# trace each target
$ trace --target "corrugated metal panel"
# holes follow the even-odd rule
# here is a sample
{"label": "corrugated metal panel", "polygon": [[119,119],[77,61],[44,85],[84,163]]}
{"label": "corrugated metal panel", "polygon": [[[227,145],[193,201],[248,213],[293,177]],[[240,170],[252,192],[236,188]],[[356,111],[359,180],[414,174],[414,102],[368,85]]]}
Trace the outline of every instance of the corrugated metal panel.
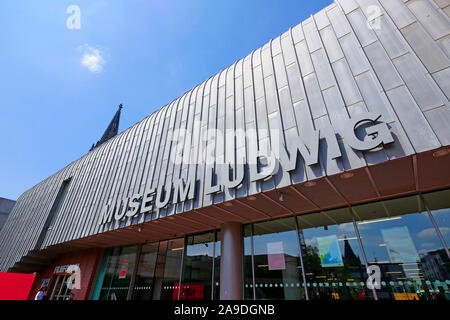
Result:
{"label": "corrugated metal panel", "polygon": [[[60,187],[65,179],[72,178],[66,198],[45,239],[43,247],[206,206],[307,180],[436,148],[450,143],[448,124],[450,120],[450,78],[448,1],[434,0],[339,0],[214,76],[143,120],[24,193],[18,200],[0,234],[0,271],[5,271],[34,247]],[[205,193],[204,186],[207,175],[205,154],[210,154],[215,161],[233,162],[242,157],[248,159],[260,149],[269,148],[279,142],[288,146],[297,135],[303,136],[315,129],[320,129],[322,139],[337,132],[342,158],[333,161],[322,147],[319,167],[301,166],[290,174],[279,172],[274,179],[263,182],[251,182],[247,174],[242,188],[213,195]],[[140,214],[135,218],[100,226],[98,222],[100,211],[105,204],[114,205],[136,193],[177,181],[180,177],[186,179],[190,177],[200,180],[195,200],[170,206],[155,213]],[[395,134],[396,143],[374,151],[364,153],[352,150],[341,136],[347,118],[367,111],[380,112]],[[256,135],[239,139],[233,135],[234,130],[255,131]],[[173,161],[180,155],[187,161],[180,164]],[[280,130],[280,138],[271,133],[270,129]],[[214,134],[212,129],[218,129],[223,133],[221,137]]]}

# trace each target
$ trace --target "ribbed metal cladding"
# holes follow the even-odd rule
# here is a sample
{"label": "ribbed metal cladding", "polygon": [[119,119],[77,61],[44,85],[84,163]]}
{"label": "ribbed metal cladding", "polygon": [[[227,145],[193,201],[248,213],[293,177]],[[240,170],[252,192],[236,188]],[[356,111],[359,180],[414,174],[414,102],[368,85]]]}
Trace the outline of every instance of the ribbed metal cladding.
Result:
{"label": "ribbed metal cladding", "polygon": [[[100,210],[104,205],[184,177],[194,177],[203,182],[206,168],[199,156],[201,149],[213,154],[217,161],[230,161],[242,156],[247,157],[258,148],[275,143],[265,129],[279,129],[283,134],[283,143],[289,145],[292,136],[318,128],[325,136],[330,125],[338,135],[342,158],[333,160],[320,148],[320,170],[309,169],[291,175],[280,172],[275,178],[265,182],[250,182],[247,176],[243,188],[212,196],[204,194],[201,182],[195,200],[168,207],[160,212],[161,217],[300,182],[433,149],[450,144],[450,103],[450,39],[450,2],[446,0],[339,0],[214,76],[143,120],[27,191],[19,198],[0,234],[0,271],[5,271],[34,247],[63,181],[72,178],[68,192],[50,231],[43,242],[42,248],[55,244],[150,220],[157,215],[140,215],[119,224],[115,222],[102,226],[97,223]],[[379,112],[395,136],[396,142],[375,152],[363,153],[354,151],[341,139],[344,124],[350,117],[365,111]],[[237,129],[258,131],[257,137],[236,140],[228,134]],[[223,131],[225,138],[207,144],[201,137],[216,128]],[[174,164],[172,149],[189,158],[192,164]],[[179,135],[183,128],[192,135]]]}

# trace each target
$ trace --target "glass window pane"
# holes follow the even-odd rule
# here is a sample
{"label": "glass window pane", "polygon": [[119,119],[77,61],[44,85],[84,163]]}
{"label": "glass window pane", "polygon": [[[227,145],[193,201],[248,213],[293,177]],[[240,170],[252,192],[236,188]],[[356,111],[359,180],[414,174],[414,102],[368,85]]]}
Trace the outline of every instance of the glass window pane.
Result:
{"label": "glass window pane", "polygon": [[119,248],[114,248],[111,252],[111,254],[108,260],[107,268],[100,297],[101,300],[126,300],[133,270],[136,261],[137,245]]}
{"label": "glass window pane", "polygon": [[133,293],[133,300],[151,300],[152,296],[153,283],[155,271],[156,264],[156,260],[158,255],[158,242],[144,245],[142,247],[139,263],[136,275],[135,283]]}
{"label": "glass window pane", "polygon": [[244,300],[253,300],[253,285],[252,260],[251,231],[252,225],[250,224],[244,226],[243,230],[244,242]]}
{"label": "glass window pane", "polygon": [[298,220],[303,261],[309,296],[311,300],[321,299],[330,300],[362,300],[373,299],[372,291],[366,287],[367,275],[363,257],[354,228],[353,220],[347,207],[340,209],[298,216]]}
{"label": "glass window pane", "polygon": [[50,300],[56,300],[56,296],[57,296],[61,287],[61,278],[59,275],[56,279],[54,286],[52,290],[52,294],[51,295]]}
{"label": "glass window pane", "polygon": [[[264,222],[253,224],[254,232],[253,238],[254,252],[254,266],[256,299],[281,299],[286,300],[305,299],[302,277],[297,232],[296,233],[295,217]],[[249,280],[245,283],[251,283]]]}
{"label": "glass window pane", "polygon": [[214,295],[214,299],[219,301],[220,297],[220,266],[221,260],[220,262],[221,256],[221,232],[217,230],[216,235],[215,249],[215,253],[214,260],[215,258],[214,265]]}
{"label": "glass window pane", "polygon": [[425,194],[424,195],[425,200],[428,206],[431,211],[435,221],[448,247],[450,243],[450,190],[441,191]]}
{"label": "glass window pane", "polygon": [[[176,239],[167,241],[167,249],[164,262],[160,261],[164,264],[164,271],[162,279],[160,279],[160,296],[156,299],[165,300],[178,300],[178,291],[180,276],[184,247],[184,238],[179,238],[181,239]],[[156,285],[155,288],[156,291]]]}
{"label": "glass window pane", "polygon": [[109,249],[105,253],[108,257],[107,259],[105,275],[103,281],[103,283],[101,291],[99,298],[101,300],[108,300],[110,297],[109,293],[111,288],[111,284],[113,280],[114,276],[114,273],[117,267],[117,262],[119,258],[120,253],[120,249],[118,246],[117,248]]}
{"label": "glass window pane", "polygon": [[56,301],[57,300],[65,300],[65,293],[67,289],[67,276],[60,275],[59,277],[61,277],[61,282],[62,284],[59,292],[58,293]]}
{"label": "glass window pane", "polygon": [[378,299],[415,300],[442,299],[449,298],[448,285],[448,258],[442,259],[444,251],[442,243],[438,237],[430,218],[424,208],[419,195],[352,207],[354,212],[363,245],[369,264],[379,266],[381,273],[381,289],[377,290]]}
{"label": "glass window pane", "polygon": [[180,297],[180,300],[211,300],[211,290],[214,253],[214,232],[202,233],[204,234],[192,235],[187,237],[186,252],[183,265],[183,273]]}
{"label": "glass window pane", "polygon": [[158,250],[158,254],[156,264],[154,279],[152,300],[159,300],[161,295],[162,283],[164,275],[164,272],[166,256],[168,241],[160,241]]}
{"label": "glass window pane", "polygon": [[64,282],[66,283],[66,287],[63,293],[64,299],[66,299],[66,300],[70,298],[71,289],[70,289],[68,284],[70,279],[69,280],[70,276],[71,275],[66,275],[64,278]]}

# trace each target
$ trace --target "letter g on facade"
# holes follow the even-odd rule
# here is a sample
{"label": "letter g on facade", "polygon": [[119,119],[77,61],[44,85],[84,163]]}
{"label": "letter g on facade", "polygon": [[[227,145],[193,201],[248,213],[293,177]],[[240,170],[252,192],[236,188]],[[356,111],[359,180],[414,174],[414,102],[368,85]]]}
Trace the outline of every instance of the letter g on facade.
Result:
{"label": "letter g on facade", "polygon": [[[385,145],[394,142],[392,135],[386,123],[376,123],[381,116],[381,114],[371,112],[358,115],[350,119],[345,129],[344,134],[344,138],[346,143],[356,150],[364,151],[368,151],[373,149],[383,144]],[[363,141],[357,137],[356,133],[359,126],[366,122],[371,122],[373,125],[366,128],[366,136]],[[369,136],[373,137],[370,140]]]}

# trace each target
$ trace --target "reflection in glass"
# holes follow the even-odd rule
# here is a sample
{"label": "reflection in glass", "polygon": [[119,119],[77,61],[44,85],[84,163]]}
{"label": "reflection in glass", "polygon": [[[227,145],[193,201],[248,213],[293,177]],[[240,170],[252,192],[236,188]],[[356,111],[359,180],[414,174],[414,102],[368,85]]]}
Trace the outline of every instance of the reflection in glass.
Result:
{"label": "reflection in glass", "polygon": [[243,261],[244,265],[244,300],[254,300],[253,284],[253,280],[252,249],[252,223],[244,226],[243,230],[244,242],[244,257]]}
{"label": "reflection in glass", "polygon": [[184,238],[177,239],[166,241],[161,241],[158,253],[157,265],[155,271],[155,278],[153,296],[153,300],[178,300],[178,291],[180,276],[180,268],[181,266],[184,248]]}
{"label": "reflection in glass", "polygon": [[213,295],[213,299],[218,300],[220,299],[220,266],[221,260],[220,262],[221,256],[221,233],[220,231],[216,231],[215,253],[214,254],[214,270]]}
{"label": "reflection in glass", "polygon": [[362,300],[373,299],[372,291],[367,288],[366,283],[367,275],[363,257],[354,228],[353,221],[348,208],[297,216],[300,233],[300,240],[307,284],[309,299],[342,300]]}
{"label": "reflection in glass", "polygon": [[[257,223],[253,225],[253,259],[255,284],[254,288],[256,299],[277,299],[292,300],[305,299],[302,277],[298,241],[295,222],[295,218],[285,218],[272,221]],[[247,300],[253,294],[248,272],[246,270],[246,276],[244,287]],[[246,255],[245,262],[245,270],[249,269],[248,252],[248,239],[244,239]]]}
{"label": "reflection in glass", "polygon": [[149,300],[152,298],[153,286],[153,281],[155,272],[156,262],[158,254],[158,242],[152,243],[143,245],[141,251],[135,282],[133,293],[133,300]]}
{"label": "reflection in glass", "polygon": [[443,191],[435,192],[424,194],[424,198],[428,206],[432,213],[432,215],[448,247],[450,243],[450,190],[445,190]]}
{"label": "reflection in glass", "polygon": [[137,247],[135,244],[134,246],[122,247],[112,249],[108,257],[106,271],[100,295],[100,300],[126,300],[128,294],[131,278],[136,260]]}
{"label": "reflection in glass", "polygon": [[448,258],[444,251],[443,245],[439,238],[427,212],[423,206],[419,196],[414,196],[405,198],[391,200],[356,206],[353,209],[363,245],[369,265],[376,265],[380,267],[381,275],[381,289],[377,291],[378,299],[415,300],[446,299],[450,298],[448,287],[449,282],[448,271]]}
{"label": "reflection in glass", "polygon": [[[217,240],[220,235],[220,231],[212,231],[206,233],[188,236],[186,238],[186,251],[185,247],[185,239],[182,238],[145,244],[142,246],[136,271],[132,295],[133,300],[200,300],[219,299],[221,242]],[[102,285],[100,299],[105,299],[123,300],[127,299],[128,290],[134,269],[138,245],[129,247],[109,249],[106,253],[106,261],[105,274],[101,281]],[[181,291],[179,286],[182,267],[183,269]]]}
{"label": "reflection in glass", "polygon": [[183,266],[183,272],[180,296],[180,300],[211,300],[212,296],[211,287],[212,287],[213,263],[215,251],[214,244],[215,236],[214,232],[202,233],[204,234],[192,235],[187,237],[186,250]]}
{"label": "reflection in glass", "polygon": [[71,280],[68,278],[72,276],[68,274],[64,275],[58,275],[55,286],[54,286],[50,300],[69,300],[71,295],[71,290],[72,289],[67,286],[67,282]]}

